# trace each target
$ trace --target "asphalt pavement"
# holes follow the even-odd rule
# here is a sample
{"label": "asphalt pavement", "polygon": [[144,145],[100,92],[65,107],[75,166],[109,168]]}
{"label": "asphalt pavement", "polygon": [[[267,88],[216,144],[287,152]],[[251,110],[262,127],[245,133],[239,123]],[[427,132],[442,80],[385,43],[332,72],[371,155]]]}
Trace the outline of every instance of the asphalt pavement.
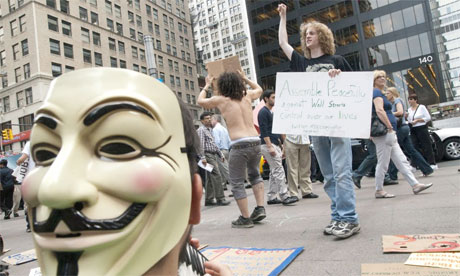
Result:
{"label": "asphalt pavement", "polygon": [[[201,243],[211,246],[220,246],[278,248],[304,247],[304,251],[283,271],[282,275],[360,275],[361,263],[403,263],[410,254],[382,254],[381,235],[412,234],[433,234],[460,233],[460,171],[460,160],[439,163],[439,169],[430,177],[421,177],[421,172],[417,171],[416,175],[421,183],[434,183],[433,187],[415,196],[408,183],[400,177],[398,185],[384,186],[387,191],[397,195],[391,199],[374,199],[374,178],[362,178],[362,189],[356,190],[357,206],[361,227],[361,233],[344,240],[323,235],[323,229],[330,221],[330,202],[322,187],[322,182],[313,183],[313,189],[320,197],[316,199],[303,199],[292,206],[272,205],[266,206],[267,218],[250,229],[233,229],[230,222],[239,216],[237,205],[232,197],[226,197],[233,202],[228,206],[202,208],[202,222],[194,228],[193,236],[199,239]],[[30,233],[26,233],[23,211],[20,211],[21,217],[5,221],[0,217],[0,230],[7,248],[12,250],[3,256],[25,251],[34,248]],[[31,268],[36,268],[39,264],[36,261],[17,266],[10,266],[10,275],[28,275]],[[253,208],[255,204],[251,189],[247,189],[250,207]],[[266,180],[265,186],[267,191],[269,186]]]}

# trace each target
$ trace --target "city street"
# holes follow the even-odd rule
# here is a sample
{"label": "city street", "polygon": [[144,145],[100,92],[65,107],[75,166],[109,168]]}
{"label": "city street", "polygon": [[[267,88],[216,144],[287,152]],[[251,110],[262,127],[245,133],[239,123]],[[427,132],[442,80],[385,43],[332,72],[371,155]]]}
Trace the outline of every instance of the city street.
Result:
{"label": "city street", "polygon": [[[439,169],[430,177],[418,177],[422,174],[417,170],[416,177],[423,183],[434,182],[433,187],[419,195],[414,196],[407,182],[400,178],[398,185],[384,186],[388,192],[396,194],[396,199],[374,199],[374,178],[363,178],[361,190],[356,190],[357,200],[357,210],[360,217],[361,227],[360,233],[346,240],[339,240],[331,236],[322,235],[323,228],[329,221],[329,200],[323,190],[320,181],[313,184],[314,192],[321,196],[317,199],[304,199],[293,206],[266,206],[267,218],[251,229],[232,229],[230,224],[239,214],[233,198],[230,206],[220,207],[202,207],[202,223],[194,229],[193,236],[200,239],[201,244],[212,246],[258,247],[269,248],[286,248],[303,246],[304,250],[287,268],[282,275],[359,275],[361,263],[403,263],[410,254],[382,254],[381,235],[406,234],[427,234],[460,233],[460,171],[460,160],[439,163]],[[23,213],[21,210],[21,216],[7,221],[0,219],[0,230],[5,242],[5,247],[12,250],[5,255],[18,253],[33,248],[30,234],[26,233]],[[10,266],[10,275],[28,275],[30,269],[38,266],[37,261],[18,266]],[[254,206],[252,190],[248,190],[250,207]]]}

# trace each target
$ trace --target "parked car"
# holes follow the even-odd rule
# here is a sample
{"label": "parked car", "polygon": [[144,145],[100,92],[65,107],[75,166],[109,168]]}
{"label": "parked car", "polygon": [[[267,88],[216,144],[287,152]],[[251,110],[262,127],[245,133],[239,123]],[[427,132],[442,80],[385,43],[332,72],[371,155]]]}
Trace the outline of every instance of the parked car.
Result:
{"label": "parked car", "polygon": [[433,144],[433,148],[437,161],[440,161],[444,159],[449,160],[455,160],[460,159],[460,128],[445,128],[441,129],[435,128],[430,128],[429,130],[432,140]]}

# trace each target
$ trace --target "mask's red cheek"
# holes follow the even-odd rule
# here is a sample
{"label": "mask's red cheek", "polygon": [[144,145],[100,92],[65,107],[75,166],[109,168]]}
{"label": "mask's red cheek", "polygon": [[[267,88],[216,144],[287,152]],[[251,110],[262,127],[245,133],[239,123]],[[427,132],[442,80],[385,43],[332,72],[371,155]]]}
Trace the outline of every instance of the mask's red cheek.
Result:
{"label": "mask's red cheek", "polygon": [[159,170],[155,169],[147,169],[149,170],[144,170],[137,173],[134,177],[135,189],[139,192],[156,192],[160,190],[162,188],[164,181],[163,173]]}

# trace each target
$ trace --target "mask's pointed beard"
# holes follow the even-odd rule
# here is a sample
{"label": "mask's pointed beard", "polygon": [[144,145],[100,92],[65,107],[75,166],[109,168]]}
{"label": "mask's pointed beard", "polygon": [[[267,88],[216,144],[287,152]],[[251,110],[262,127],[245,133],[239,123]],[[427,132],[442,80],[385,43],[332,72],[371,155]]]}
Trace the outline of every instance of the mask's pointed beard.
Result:
{"label": "mask's pointed beard", "polygon": [[76,252],[53,252],[55,255],[57,259],[58,263],[57,276],[74,276],[78,275],[78,260],[82,254],[83,252],[84,251],[80,251]]}

